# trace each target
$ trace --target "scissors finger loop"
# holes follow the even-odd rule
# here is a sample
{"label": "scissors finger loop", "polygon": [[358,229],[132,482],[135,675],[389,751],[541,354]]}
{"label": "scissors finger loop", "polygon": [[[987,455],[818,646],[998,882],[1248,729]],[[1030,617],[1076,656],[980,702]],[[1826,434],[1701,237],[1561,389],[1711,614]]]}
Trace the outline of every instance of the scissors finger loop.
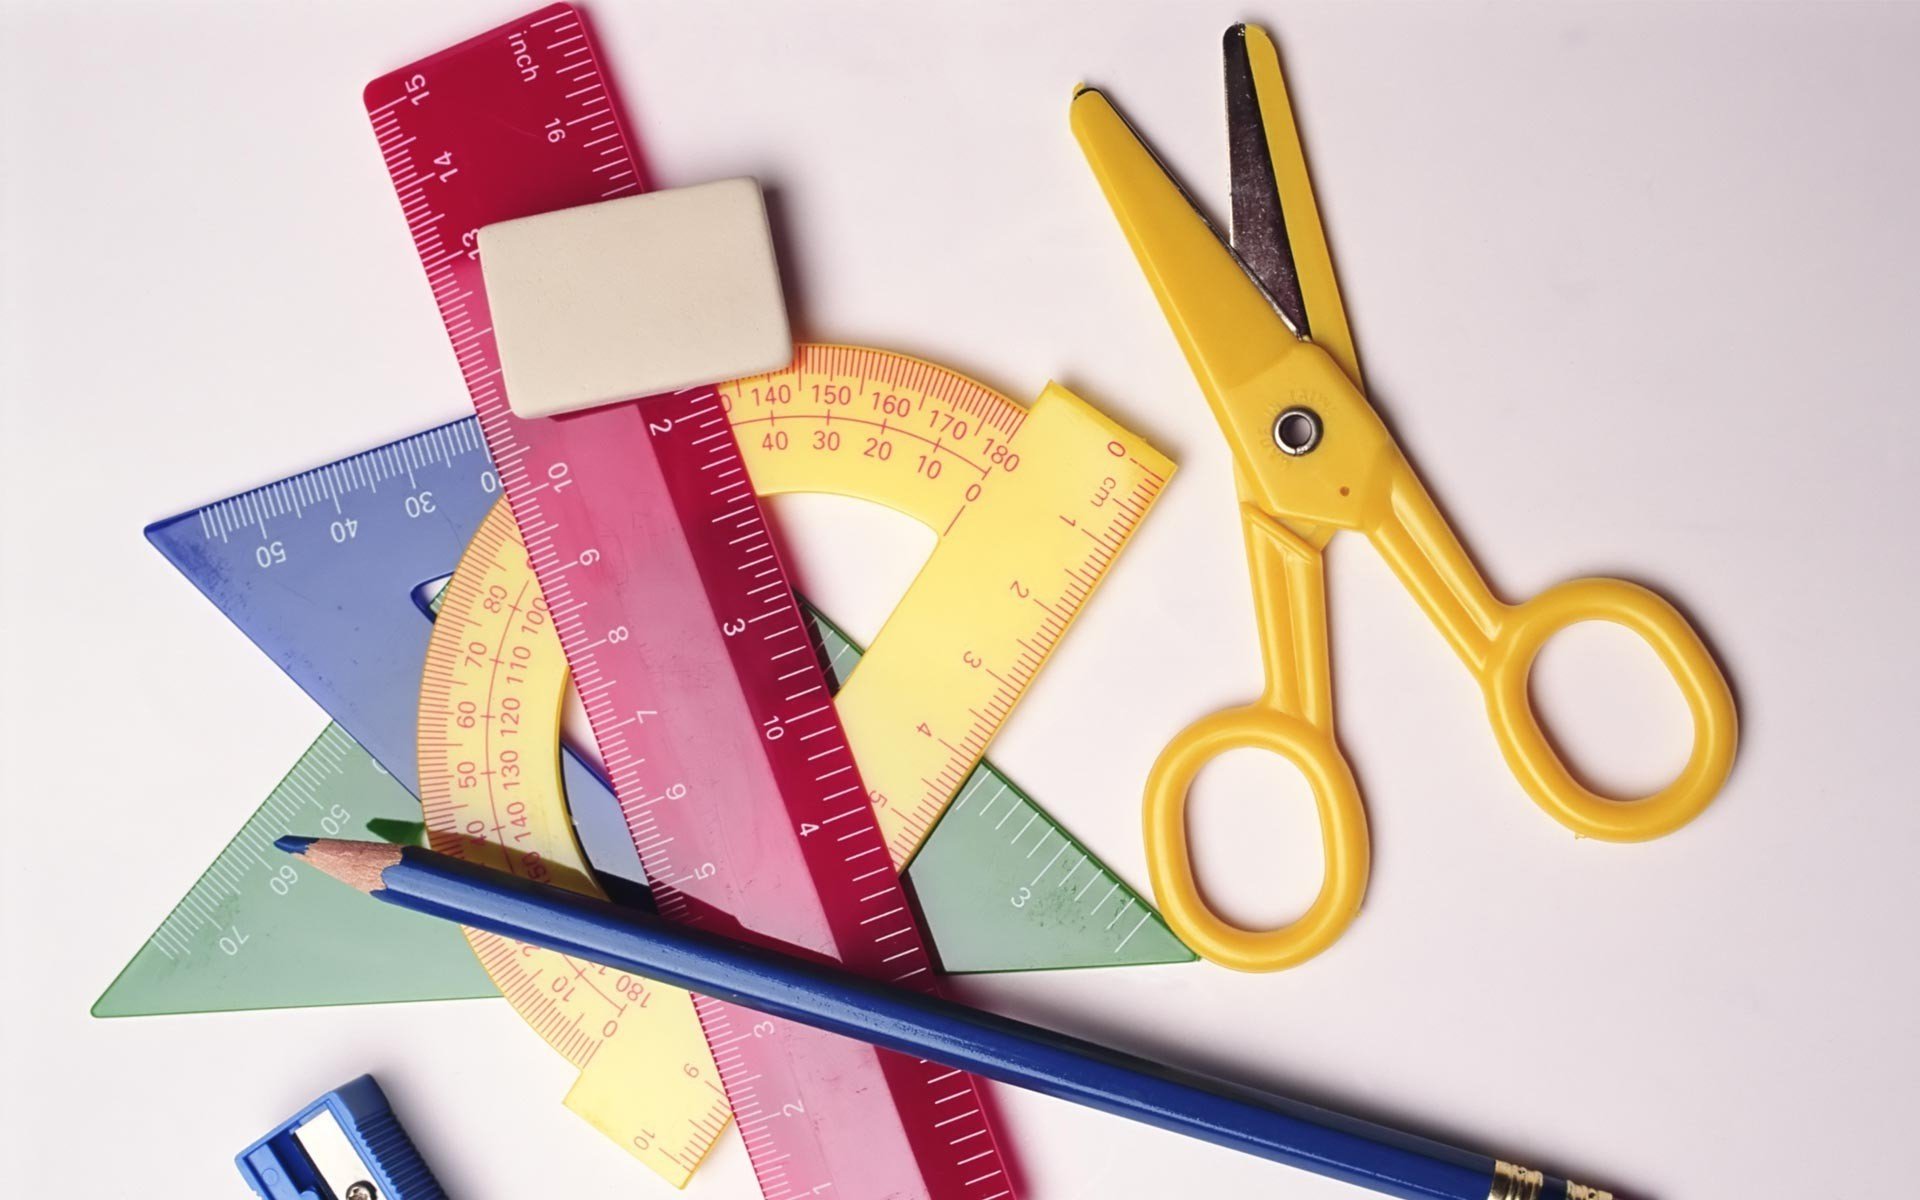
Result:
{"label": "scissors finger loop", "polygon": [[[1366,822],[1356,783],[1347,764],[1328,732],[1300,718],[1256,704],[1215,713],[1182,731],[1164,750],[1148,776],[1145,803],[1145,830],[1152,886],[1171,926],[1194,950],[1215,963],[1243,971],[1272,971],[1294,966],[1319,953],[1337,940],[1356,914],[1367,883],[1370,852]],[[1186,824],[1187,801],[1193,779],[1205,765],[1228,751],[1241,748],[1261,749],[1284,757],[1303,773],[1312,791],[1318,812],[1325,870],[1318,895],[1302,917],[1278,929],[1248,930],[1219,916],[1204,900],[1194,871]]]}
{"label": "scissors finger loop", "polygon": [[[1688,823],[1708,805],[1729,773],[1734,753],[1737,721],[1730,687],[1699,637],[1672,605],[1650,590],[1621,580],[1585,579],[1562,584],[1509,611],[1494,641],[1483,678],[1490,718],[1510,768],[1535,801],[1554,818],[1579,835],[1617,842],[1643,841],[1662,836]],[[1676,778],[1664,788],[1641,798],[1613,799],[1582,786],[1552,747],[1533,709],[1527,685],[1532,664],[1547,639],[1566,626],[1591,619],[1612,622],[1631,630],[1648,643],[1674,680],[1690,709],[1695,737],[1688,761]]]}

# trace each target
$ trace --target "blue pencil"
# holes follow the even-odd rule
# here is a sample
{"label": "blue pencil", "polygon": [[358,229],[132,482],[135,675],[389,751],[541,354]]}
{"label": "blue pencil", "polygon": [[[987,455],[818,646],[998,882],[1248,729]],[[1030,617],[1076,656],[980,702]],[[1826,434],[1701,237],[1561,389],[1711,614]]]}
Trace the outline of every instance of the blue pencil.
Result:
{"label": "blue pencil", "polygon": [[424,849],[365,842],[284,837],[276,843],[320,870],[386,902],[596,962],[756,1010],[1408,1200],[1612,1200],[1609,1193],[1334,1112],[1238,1086],[946,1000],[864,979],[842,969],[662,921],[650,915],[459,861]]}

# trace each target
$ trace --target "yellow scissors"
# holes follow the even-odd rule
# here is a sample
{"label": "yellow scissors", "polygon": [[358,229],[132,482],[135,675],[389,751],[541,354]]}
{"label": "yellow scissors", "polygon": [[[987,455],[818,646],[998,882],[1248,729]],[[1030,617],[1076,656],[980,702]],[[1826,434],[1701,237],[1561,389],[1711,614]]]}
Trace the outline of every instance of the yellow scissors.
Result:
{"label": "yellow scissors", "polygon": [[[1677,830],[1701,812],[1729,775],[1738,724],[1729,686],[1699,637],[1667,600],[1633,583],[1585,578],[1561,584],[1522,604],[1508,605],[1492,593],[1367,399],[1273,43],[1259,29],[1236,25],[1225,41],[1234,238],[1229,246],[1101,92],[1082,87],[1071,105],[1071,125],[1231,446],[1267,681],[1260,700],[1203,718],[1177,735],[1156,761],[1146,784],[1144,820],[1152,884],[1175,931],[1208,960],[1242,970],[1276,970],[1298,964],[1333,944],[1357,913],[1369,871],[1369,840],[1358,788],[1333,734],[1322,552],[1336,531],[1364,532],[1481,685],[1497,741],[1518,780],[1543,810],[1579,835],[1619,842],[1648,840]],[[1695,738],[1686,765],[1668,786],[1640,799],[1608,799],[1578,783],[1549,742],[1529,702],[1528,675],[1538,650],[1555,631],[1588,619],[1616,622],[1645,638],[1676,681],[1691,712]],[[1310,783],[1318,810],[1325,864],[1321,891],[1301,918],[1279,929],[1247,930],[1222,919],[1202,899],[1193,871],[1184,818],[1189,786],[1199,768],[1228,749],[1261,748],[1289,759]]]}

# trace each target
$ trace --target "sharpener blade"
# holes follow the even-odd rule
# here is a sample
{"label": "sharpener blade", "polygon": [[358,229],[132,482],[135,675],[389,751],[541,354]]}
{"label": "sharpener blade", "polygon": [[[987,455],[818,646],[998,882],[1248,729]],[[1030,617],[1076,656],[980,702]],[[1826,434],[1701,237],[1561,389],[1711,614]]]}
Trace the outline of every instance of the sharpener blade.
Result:
{"label": "sharpener blade", "polygon": [[308,1156],[320,1180],[328,1190],[331,1200],[383,1200],[374,1181],[376,1172],[354,1147],[331,1110],[323,1108],[295,1130],[295,1139]]}

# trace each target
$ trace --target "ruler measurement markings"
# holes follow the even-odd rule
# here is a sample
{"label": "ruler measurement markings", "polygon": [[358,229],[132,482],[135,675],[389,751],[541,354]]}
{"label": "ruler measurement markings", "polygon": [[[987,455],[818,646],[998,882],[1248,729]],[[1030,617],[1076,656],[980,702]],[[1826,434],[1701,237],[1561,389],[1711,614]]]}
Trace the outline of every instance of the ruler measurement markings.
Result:
{"label": "ruler measurement markings", "polygon": [[[556,871],[568,882],[590,878],[573,838],[557,777],[537,778],[521,773],[522,749],[559,744],[557,717],[567,674],[507,509],[496,505],[477,531],[446,589],[430,646],[419,711],[422,795],[444,801],[428,823],[435,847],[486,865],[535,876]],[[574,1097],[616,1087],[635,1066],[656,1077],[644,1104],[576,1107],[667,1178],[680,1184],[711,1143],[711,1135],[684,1121],[689,1141],[679,1146],[658,1145],[652,1136],[631,1140],[630,1130],[697,1111],[713,1101],[703,1086],[698,1096],[673,1059],[701,1046],[697,1023],[684,993],[650,987],[636,995],[603,987],[610,973],[567,956],[523,949],[491,935],[473,934],[474,947],[500,990],[541,1037],[582,1073]],[[448,702],[454,684],[472,684],[477,698],[464,709]],[[659,998],[665,1007],[639,1008],[642,1025],[627,1024],[641,995]],[[518,714],[511,723],[496,719],[510,711]],[[538,859],[518,854],[530,844]]]}
{"label": "ruler measurement markings", "polygon": [[[509,495],[514,496],[517,513],[560,526],[557,532],[562,539],[571,532],[564,523],[546,518],[544,498],[536,493],[523,502],[521,494],[529,474],[521,463],[503,464],[502,475]],[[571,601],[570,571],[565,567],[563,553],[561,566],[550,572],[552,579],[543,581],[550,599],[557,605]],[[588,714],[597,727],[613,724],[608,719],[610,706],[601,699],[597,698],[587,702]],[[485,417],[493,415],[488,411],[497,396],[490,387],[471,388],[475,393],[476,405]],[[496,461],[504,459],[501,442],[512,444],[512,437],[495,440],[492,422],[483,422],[496,451]],[[607,648],[603,645],[576,656],[595,660]],[[615,729],[610,740],[616,742],[616,751],[625,748],[618,744],[624,740],[624,731]],[[670,907],[679,889],[667,889],[666,904]],[[462,366],[471,371],[472,358]],[[650,860],[648,866],[651,874],[656,864]],[[559,460],[547,464],[550,471]],[[662,852],[656,851],[654,858],[664,857]],[[703,1020],[710,1015],[703,1011]],[[577,658],[571,652],[569,658]],[[603,744],[609,739],[602,737]]]}

